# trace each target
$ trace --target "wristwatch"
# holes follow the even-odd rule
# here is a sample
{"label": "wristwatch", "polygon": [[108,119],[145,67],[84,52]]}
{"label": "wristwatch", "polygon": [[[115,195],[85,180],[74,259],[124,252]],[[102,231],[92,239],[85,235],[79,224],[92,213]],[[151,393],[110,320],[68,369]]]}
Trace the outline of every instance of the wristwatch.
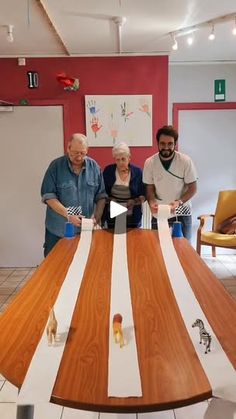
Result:
{"label": "wristwatch", "polygon": [[179,206],[181,206],[185,203],[181,200],[182,199],[178,200],[179,204]]}

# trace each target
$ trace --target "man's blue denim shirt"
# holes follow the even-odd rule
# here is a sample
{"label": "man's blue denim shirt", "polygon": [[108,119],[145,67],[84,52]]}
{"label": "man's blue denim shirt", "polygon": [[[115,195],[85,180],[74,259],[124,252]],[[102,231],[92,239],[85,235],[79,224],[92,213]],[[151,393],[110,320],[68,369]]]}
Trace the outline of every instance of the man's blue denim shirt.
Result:
{"label": "man's blue denim shirt", "polygon": [[[81,207],[82,213],[86,218],[90,218],[94,212],[95,205],[99,199],[107,197],[104,184],[102,173],[100,168],[96,161],[88,157],[85,158],[83,168],[79,175],[76,175],[73,171],[70,161],[67,156],[62,156],[51,162],[45,174],[42,184],[41,191],[42,201],[44,202],[49,199],[58,199],[66,208],[72,206]],[[45,227],[53,234],[60,237],[64,236],[66,218],[58,214],[47,205]],[[80,231],[77,228],[77,233]]]}

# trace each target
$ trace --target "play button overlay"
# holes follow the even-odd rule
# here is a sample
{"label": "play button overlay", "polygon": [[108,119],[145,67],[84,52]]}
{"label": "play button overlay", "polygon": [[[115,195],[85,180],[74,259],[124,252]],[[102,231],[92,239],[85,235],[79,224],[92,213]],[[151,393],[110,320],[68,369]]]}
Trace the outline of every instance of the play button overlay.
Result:
{"label": "play button overlay", "polygon": [[110,204],[110,218],[114,218],[126,212],[127,212],[127,208],[124,206],[117,203],[113,201],[111,201]]}

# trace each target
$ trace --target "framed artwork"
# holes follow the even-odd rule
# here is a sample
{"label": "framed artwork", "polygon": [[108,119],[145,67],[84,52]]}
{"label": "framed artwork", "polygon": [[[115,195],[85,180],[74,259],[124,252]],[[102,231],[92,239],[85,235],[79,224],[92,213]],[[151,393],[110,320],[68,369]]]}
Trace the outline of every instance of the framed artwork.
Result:
{"label": "framed artwork", "polygon": [[85,95],[86,130],[89,146],[100,147],[112,146],[120,142],[124,142],[130,146],[152,146],[152,95]]}

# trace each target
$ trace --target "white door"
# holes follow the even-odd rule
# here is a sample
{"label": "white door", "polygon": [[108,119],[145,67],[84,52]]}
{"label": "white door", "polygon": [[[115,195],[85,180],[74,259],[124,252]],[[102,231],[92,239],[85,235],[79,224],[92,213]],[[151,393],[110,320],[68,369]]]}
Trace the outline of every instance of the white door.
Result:
{"label": "white door", "polygon": [[1,170],[0,185],[1,202],[0,207],[0,267],[29,267],[38,265],[42,260],[43,254],[45,205],[41,203],[40,190],[43,175],[50,161],[63,154],[63,110],[61,106],[16,106],[12,112],[0,112],[0,166]]}
{"label": "white door", "polygon": [[[219,109],[221,110],[181,110],[179,113],[179,151],[190,155],[196,166],[198,174],[198,192],[192,200],[193,206],[193,235],[192,244],[196,249],[196,233],[199,223],[197,217],[201,214],[214,214],[219,191],[229,189],[236,189],[236,167],[235,163],[236,149],[236,110],[231,109],[227,110]],[[236,253],[232,250],[223,249],[217,248],[217,254],[224,253]],[[211,252],[211,248],[206,246],[202,248],[202,253],[206,254]]]}

